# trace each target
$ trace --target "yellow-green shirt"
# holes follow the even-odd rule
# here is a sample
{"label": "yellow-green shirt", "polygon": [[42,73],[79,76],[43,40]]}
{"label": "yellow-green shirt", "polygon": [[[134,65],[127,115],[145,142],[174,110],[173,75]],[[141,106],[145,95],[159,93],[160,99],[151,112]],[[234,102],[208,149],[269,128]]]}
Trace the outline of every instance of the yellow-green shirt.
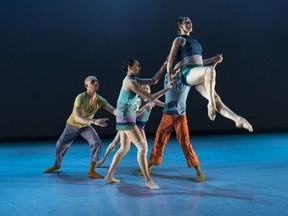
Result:
{"label": "yellow-green shirt", "polygon": [[82,115],[85,117],[92,119],[97,111],[103,106],[105,107],[108,103],[107,100],[100,96],[101,95],[96,94],[96,99],[94,103],[95,104],[90,105],[89,102],[90,99],[86,92],[83,92],[77,96],[74,103],[73,110],[67,121],[68,124],[72,126],[77,128],[81,128],[86,126],[90,124],[84,124],[80,123],[75,120],[76,108],[77,107],[83,108],[82,109]]}

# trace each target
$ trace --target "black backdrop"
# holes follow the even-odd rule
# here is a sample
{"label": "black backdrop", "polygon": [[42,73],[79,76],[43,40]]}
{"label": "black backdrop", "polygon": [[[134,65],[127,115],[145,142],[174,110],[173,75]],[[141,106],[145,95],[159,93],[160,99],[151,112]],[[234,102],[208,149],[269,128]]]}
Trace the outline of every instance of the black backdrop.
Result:
{"label": "black backdrop", "polygon": [[[241,1],[229,0],[216,1],[212,0],[91,0],[2,0],[0,9],[1,29],[0,69],[1,73],[0,86],[1,107],[0,140],[4,140],[57,138],[64,128],[66,119],[71,113],[74,99],[77,94],[84,91],[83,80],[88,75],[96,75],[100,83],[100,94],[115,106],[123,75],[121,68],[122,61],[132,57],[140,60],[142,67],[142,77],[150,77],[158,70],[168,54],[172,41],[176,37],[175,22],[179,15],[189,16],[193,23],[192,36],[200,41],[204,50],[204,59],[222,53],[224,57],[223,63],[217,66],[217,82],[216,89],[224,101],[232,110],[248,119],[253,125],[256,132],[267,131],[284,131],[288,129],[288,118],[286,114],[288,109],[287,72],[287,57],[288,19],[287,12],[288,0],[245,0]],[[189,119],[189,127],[192,134],[203,133],[239,133],[247,131],[236,128],[233,122],[218,115],[213,123],[207,118],[206,101],[195,90],[191,89],[188,102],[187,114]],[[109,117],[109,127],[96,129],[102,137],[115,135],[115,117],[101,109],[95,117]],[[161,117],[161,108],[155,107],[146,129],[147,135],[153,135]],[[163,80],[151,88],[153,92],[162,88]]]}

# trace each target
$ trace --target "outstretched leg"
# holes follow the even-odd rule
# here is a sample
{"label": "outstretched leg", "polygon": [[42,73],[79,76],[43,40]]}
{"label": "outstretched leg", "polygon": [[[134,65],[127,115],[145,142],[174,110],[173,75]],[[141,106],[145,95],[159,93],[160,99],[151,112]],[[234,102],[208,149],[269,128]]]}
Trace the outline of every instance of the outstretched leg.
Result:
{"label": "outstretched leg", "polygon": [[62,162],[65,155],[69,149],[71,145],[75,139],[80,133],[79,129],[69,126],[71,125],[66,124],[66,126],[63,132],[60,137],[57,141],[56,146],[54,153],[54,162],[53,166],[51,166],[45,169],[44,172],[45,173],[50,173],[60,169],[61,167]]}
{"label": "outstretched leg", "polygon": [[[244,118],[240,116],[235,113],[224,104],[221,99],[219,95],[215,92],[215,97],[214,95],[216,108],[218,113],[224,117],[229,119],[235,122],[236,127],[241,128],[247,129],[249,132],[253,132],[253,128],[249,122]],[[201,95],[207,99],[208,99],[208,93],[207,93],[205,85],[202,83],[199,84],[195,86],[196,89]]]}
{"label": "outstretched leg", "polygon": [[147,160],[147,153],[148,149],[147,144],[141,134],[137,126],[136,125],[130,130],[125,132],[131,139],[133,143],[134,143],[138,150],[137,154],[137,158],[139,166],[143,174],[145,179],[145,183],[146,187],[153,190],[157,190],[161,188],[160,187],[152,181],[152,180],[148,171]]}
{"label": "outstretched leg", "polygon": [[114,139],[113,140],[108,146],[105,153],[103,158],[96,163],[96,167],[98,167],[102,166],[104,162],[105,162],[107,158],[115,149],[119,144],[120,146],[120,132],[118,131]]}
{"label": "outstretched leg", "polygon": [[198,83],[203,83],[205,86],[207,94],[206,97],[208,100],[208,106],[207,104],[208,111],[208,115],[211,120],[215,120],[216,114],[216,107],[214,95],[215,95],[216,75],[216,73],[214,67],[210,66],[208,67],[195,67],[191,69],[190,70],[187,74],[186,79],[186,83],[191,86],[194,86],[200,84]]}
{"label": "outstretched leg", "polygon": [[131,141],[125,133],[126,132],[122,131],[120,133],[120,139],[121,145],[120,149],[116,152],[111,163],[108,173],[104,179],[106,182],[111,183],[118,183],[121,181],[114,178],[114,173],[118,165],[123,157],[127,154],[130,149]]}
{"label": "outstretched leg", "polygon": [[[164,149],[168,141],[169,141],[170,135],[173,129],[174,125],[174,116],[163,113],[159,126],[158,126],[152,149],[150,154],[148,166],[148,171],[150,175],[151,173],[153,164],[154,165],[160,165],[162,160]],[[136,175],[139,176],[143,176],[143,175],[142,171],[138,171]]]}
{"label": "outstretched leg", "polygon": [[[148,148],[148,144],[145,132],[145,130],[141,129],[139,129],[141,134],[142,134],[143,138],[146,143],[146,144]],[[152,165],[148,163],[148,171],[150,175],[151,173]],[[137,172],[136,175],[139,176],[143,176],[143,174],[141,170]]]}

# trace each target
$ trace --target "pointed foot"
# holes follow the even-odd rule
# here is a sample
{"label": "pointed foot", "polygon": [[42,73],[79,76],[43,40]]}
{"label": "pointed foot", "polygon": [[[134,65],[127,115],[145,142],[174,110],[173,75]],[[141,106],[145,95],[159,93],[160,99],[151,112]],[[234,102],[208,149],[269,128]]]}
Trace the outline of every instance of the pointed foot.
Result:
{"label": "pointed foot", "polygon": [[214,121],[216,117],[216,111],[217,111],[215,106],[214,106],[209,103],[207,106],[208,112],[208,116],[211,121]]}
{"label": "pointed foot", "polygon": [[236,127],[241,128],[247,129],[249,132],[253,132],[253,128],[251,124],[244,118],[241,117],[236,123]]}

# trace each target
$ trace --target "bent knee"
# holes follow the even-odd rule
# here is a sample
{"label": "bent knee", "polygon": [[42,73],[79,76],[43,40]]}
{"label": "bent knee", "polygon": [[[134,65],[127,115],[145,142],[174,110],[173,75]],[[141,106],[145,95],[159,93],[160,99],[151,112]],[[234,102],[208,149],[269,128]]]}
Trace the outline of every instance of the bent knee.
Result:
{"label": "bent knee", "polygon": [[119,154],[123,156],[125,156],[129,151],[130,150],[130,146],[121,146],[121,147],[118,151]]}
{"label": "bent knee", "polygon": [[138,150],[138,154],[142,155],[146,155],[148,151],[147,143],[145,142],[140,142],[136,144],[136,146]]}

